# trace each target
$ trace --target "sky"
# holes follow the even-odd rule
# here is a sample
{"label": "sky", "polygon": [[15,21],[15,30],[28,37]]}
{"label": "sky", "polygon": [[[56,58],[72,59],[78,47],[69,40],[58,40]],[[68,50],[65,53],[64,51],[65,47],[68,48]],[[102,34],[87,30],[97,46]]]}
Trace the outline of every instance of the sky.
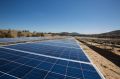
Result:
{"label": "sky", "polygon": [[108,32],[114,30],[120,30],[120,0],[0,0],[0,29],[9,29],[24,30],[24,29],[32,31],[43,32],[76,32],[86,34],[91,34]]}

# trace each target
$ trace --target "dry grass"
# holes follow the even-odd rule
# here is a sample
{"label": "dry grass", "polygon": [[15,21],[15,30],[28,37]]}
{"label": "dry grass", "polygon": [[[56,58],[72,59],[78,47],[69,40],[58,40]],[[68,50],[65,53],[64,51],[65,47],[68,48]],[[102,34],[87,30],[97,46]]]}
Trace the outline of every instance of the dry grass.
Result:
{"label": "dry grass", "polygon": [[98,68],[102,73],[106,79],[120,79],[120,68],[110,61],[99,54],[91,49],[87,46],[80,42],[81,46],[85,51],[88,55],[92,61]]}

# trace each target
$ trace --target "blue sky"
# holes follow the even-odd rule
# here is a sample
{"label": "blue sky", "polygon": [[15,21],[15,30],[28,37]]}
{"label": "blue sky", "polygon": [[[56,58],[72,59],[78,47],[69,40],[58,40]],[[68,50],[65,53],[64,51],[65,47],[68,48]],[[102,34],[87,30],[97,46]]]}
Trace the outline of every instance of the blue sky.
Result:
{"label": "blue sky", "polygon": [[88,34],[95,33],[101,33],[110,31],[115,30],[119,30],[120,28],[120,0],[0,0],[0,29],[7,29],[11,28],[12,29],[16,29],[20,30],[25,29],[32,31],[47,32],[75,32]]}

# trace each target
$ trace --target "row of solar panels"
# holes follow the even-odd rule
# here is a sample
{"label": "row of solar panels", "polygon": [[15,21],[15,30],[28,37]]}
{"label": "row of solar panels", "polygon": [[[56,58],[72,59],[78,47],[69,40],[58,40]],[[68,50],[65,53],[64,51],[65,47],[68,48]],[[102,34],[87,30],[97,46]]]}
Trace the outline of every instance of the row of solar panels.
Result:
{"label": "row of solar panels", "polygon": [[[67,44],[53,43],[52,42],[55,42],[53,41],[51,42],[46,42],[41,43],[41,42],[34,43],[20,44],[15,45],[7,46],[6,47],[19,50],[27,51],[31,52],[35,52],[35,55],[37,53],[38,54],[42,54],[52,56],[63,58],[69,59],[82,61],[89,62],[88,58],[86,56],[80,48],[79,49],[77,43],[76,46],[75,46],[71,44]],[[75,48],[76,47],[78,48]]]}
{"label": "row of solar panels", "polygon": [[87,57],[84,53],[81,48],[77,48],[79,47],[77,43],[76,43],[74,39],[67,39],[63,40],[56,40],[43,42],[29,43],[21,44],[6,46],[0,48],[0,79],[20,79],[18,78],[27,79],[100,79],[102,78],[93,66]]}
{"label": "row of solar panels", "polygon": [[47,37],[19,37],[17,38],[0,38],[0,43],[13,42],[17,42],[26,41],[39,40],[47,39]]}

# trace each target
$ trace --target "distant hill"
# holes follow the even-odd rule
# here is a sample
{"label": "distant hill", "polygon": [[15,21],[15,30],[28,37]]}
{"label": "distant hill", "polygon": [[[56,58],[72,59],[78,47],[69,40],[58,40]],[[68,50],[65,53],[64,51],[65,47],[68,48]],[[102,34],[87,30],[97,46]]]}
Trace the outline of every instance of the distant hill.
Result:
{"label": "distant hill", "polygon": [[107,33],[95,34],[80,34],[79,36],[92,37],[105,38],[120,38],[120,30],[114,30],[116,31],[105,32]]}
{"label": "distant hill", "polygon": [[120,30],[116,30],[114,31],[103,33],[99,34],[102,35],[111,36],[112,35],[116,36],[120,36]]}
{"label": "distant hill", "polygon": [[80,36],[89,37],[93,37],[104,38],[108,37],[106,38],[120,38],[120,30],[117,30],[109,32],[98,34],[80,34],[76,32],[68,33],[70,32],[65,32],[57,33],[59,35],[65,36],[63,35],[68,36]]}

